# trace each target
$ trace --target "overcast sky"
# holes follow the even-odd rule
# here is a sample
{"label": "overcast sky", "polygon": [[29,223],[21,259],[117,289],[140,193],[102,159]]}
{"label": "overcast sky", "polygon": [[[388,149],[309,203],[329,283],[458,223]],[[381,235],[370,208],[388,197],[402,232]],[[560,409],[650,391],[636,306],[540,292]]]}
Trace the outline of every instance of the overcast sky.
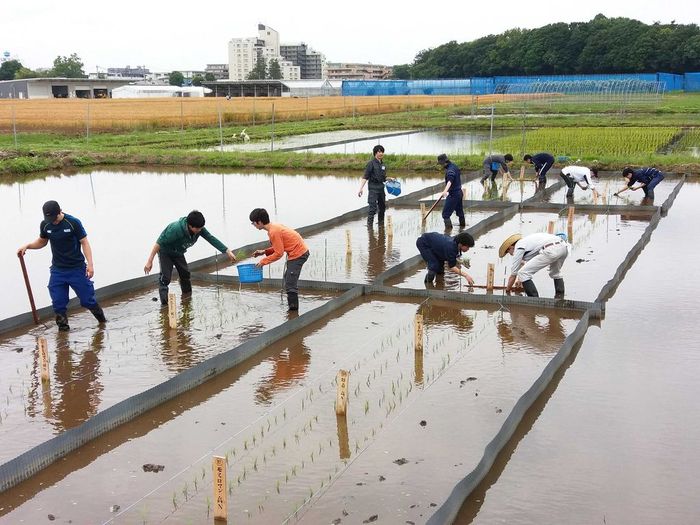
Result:
{"label": "overcast sky", "polygon": [[463,42],[516,27],[534,28],[555,22],[588,21],[600,12],[609,17],[629,17],[648,23],[698,23],[700,19],[700,2],[687,0],[614,0],[577,2],[533,0],[528,2],[507,0],[501,2],[454,0],[423,2],[400,0],[335,2],[327,0],[283,1],[210,0],[206,1],[114,0],[95,2],[60,2],[53,0],[9,0],[2,4],[0,15],[0,52],[8,51],[28,68],[51,67],[55,56],[76,53],[84,62],[86,72],[113,67],[144,65],[152,71],[203,70],[206,63],[228,63],[227,43],[232,38],[257,36],[257,24],[262,23],[278,31],[282,43],[304,42],[333,62],[365,62],[392,65],[412,62],[418,52],[452,41]]}

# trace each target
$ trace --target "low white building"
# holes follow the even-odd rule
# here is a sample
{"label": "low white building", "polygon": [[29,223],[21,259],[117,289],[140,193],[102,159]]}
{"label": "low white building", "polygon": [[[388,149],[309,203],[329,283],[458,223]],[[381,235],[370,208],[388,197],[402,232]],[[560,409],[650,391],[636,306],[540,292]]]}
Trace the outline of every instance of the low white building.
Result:
{"label": "low white building", "polygon": [[112,98],[143,98],[166,97],[203,97],[207,94],[213,91],[205,87],[190,87],[168,86],[138,85],[127,85],[112,90]]}

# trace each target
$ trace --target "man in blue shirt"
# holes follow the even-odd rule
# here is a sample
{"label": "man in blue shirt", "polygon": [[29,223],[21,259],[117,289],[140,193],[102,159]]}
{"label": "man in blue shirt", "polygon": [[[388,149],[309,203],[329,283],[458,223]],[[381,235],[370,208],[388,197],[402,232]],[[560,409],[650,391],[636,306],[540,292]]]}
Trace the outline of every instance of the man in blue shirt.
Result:
{"label": "man in blue shirt", "polygon": [[427,265],[428,271],[424,281],[426,283],[432,283],[435,279],[437,275],[444,275],[445,267],[445,263],[447,263],[449,271],[465,277],[470,285],[474,285],[474,280],[466,271],[461,269],[457,263],[457,258],[474,246],[474,239],[469,233],[465,232],[460,233],[453,238],[448,235],[433,232],[429,232],[421,235],[416,241],[416,245],[423,259]]}
{"label": "man in blue shirt", "polygon": [[445,199],[442,214],[446,231],[452,230],[451,213],[456,213],[459,220],[460,228],[464,228],[466,224],[463,207],[463,198],[461,184],[461,174],[459,168],[448,159],[447,155],[443,153],[437,157],[437,161],[445,169],[445,188],[442,194]]}
{"label": "man in blue shirt", "polygon": [[555,159],[550,153],[542,152],[534,155],[525,154],[523,158],[524,161],[534,165],[537,174],[539,189],[544,189],[546,186],[546,175],[549,169],[553,166]]}
{"label": "man in blue shirt", "polygon": [[48,287],[59,331],[68,331],[70,327],[67,320],[67,306],[69,298],[69,286],[76,293],[82,306],[91,311],[99,323],[105,323],[106,319],[103,311],[96,300],[93,282],[91,280],[94,274],[92,251],[85,231],[80,220],[63,212],[56,201],[46,201],[42,208],[45,219],[41,222],[39,238],[34,241],[19,248],[17,254],[23,256],[28,249],[41,249],[51,242],[52,262]]}
{"label": "man in blue shirt", "polygon": [[[653,202],[654,196],[654,189],[665,177],[663,173],[657,169],[652,167],[643,167],[636,170],[628,167],[623,170],[622,175],[627,181],[627,186],[614,194],[617,196],[624,191],[631,190],[635,191],[642,188],[646,199]],[[638,186],[634,186],[637,182]]]}

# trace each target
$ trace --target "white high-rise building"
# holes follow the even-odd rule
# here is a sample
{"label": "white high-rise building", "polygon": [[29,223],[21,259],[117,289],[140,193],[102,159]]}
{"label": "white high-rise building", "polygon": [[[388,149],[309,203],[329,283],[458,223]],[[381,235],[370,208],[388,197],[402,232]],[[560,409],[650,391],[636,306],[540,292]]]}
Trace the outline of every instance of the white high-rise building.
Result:
{"label": "white high-rise building", "polygon": [[258,24],[258,37],[244,38],[234,38],[229,41],[229,80],[245,80],[254,68],[258,60],[264,60],[269,68],[270,60],[277,60],[280,66],[283,80],[297,80],[301,78],[300,68],[280,55],[279,35],[276,30],[262,24]]}

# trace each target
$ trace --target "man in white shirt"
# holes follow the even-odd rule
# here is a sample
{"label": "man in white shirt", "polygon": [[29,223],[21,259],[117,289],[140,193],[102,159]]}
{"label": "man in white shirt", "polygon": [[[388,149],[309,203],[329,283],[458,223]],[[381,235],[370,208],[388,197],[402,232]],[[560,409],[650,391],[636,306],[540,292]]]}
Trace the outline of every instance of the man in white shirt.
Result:
{"label": "man in white shirt", "polygon": [[506,288],[506,292],[511,292],[516,280],[519,280],[528,296],[535,297],[539,296],[537,289],[532,279],[535,273],[545,267],[549,265],[549,275],[554,280],[555,298],[564,298],[564,282],[561,271],[562,266],[568,254],[568,244],[561,237],[547,233],[536,233],[524,237],[520,234],[513,234],[504,241],[499,249],[499,257],[504,257],[506,253],[514,256],[511,272]]}
{"label": "man in white shirt", "polygon": [[560,175],[568,187],[567,195],[568,199],[573,197],[576,185],[585,190],[592,188],[592,173],[597,178],[598,168],[589,168],[582,166],[566,166],[561,171]]}

